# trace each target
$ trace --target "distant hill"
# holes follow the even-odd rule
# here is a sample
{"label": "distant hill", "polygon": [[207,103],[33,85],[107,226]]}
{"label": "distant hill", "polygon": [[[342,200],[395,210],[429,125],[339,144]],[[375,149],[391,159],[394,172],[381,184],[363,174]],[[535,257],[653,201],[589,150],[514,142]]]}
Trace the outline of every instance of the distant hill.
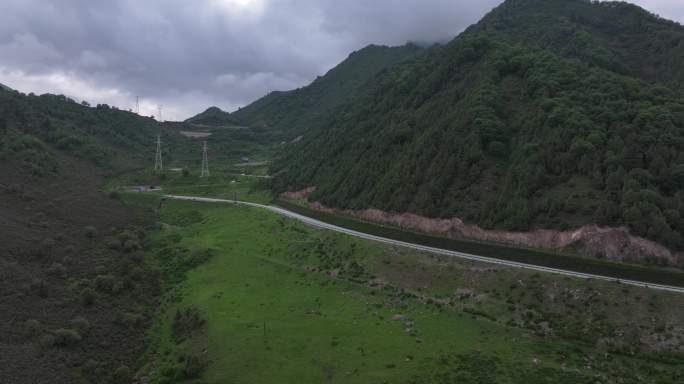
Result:
{"label": "distant hill", "polygon": [[201,113],[186,120],[185,122],[191,124],[203,125],[210,126],[233,126],[240,125],[239,121],[234,116],[229,113],[224,111],[217,107],[213,106]]}
{"label": "distant hill", "polygon": [[338,108],[359,96],[365,89],[365,85],[381,73],[396,64],[420,54],[424,50],[412,43],[401,47],[369,46],[351,54],[347,59],[308,86],[303,88],[285,92],[273,92],[261,99],[235,112],[233,116],[247,125],[280,133],[284,140],[289,140],[322,126],[327,116]]}
{"label": "distant hill", "polygon": [[[44,173],[55,164],[48,160],[40,164],[40,159],[45,155],[47,160],[53,153],[58,152],[90,162],[113,173],[123,169],[149,166],[154,156],[154,142],[157,136],[162,130],[162,126],[152,118],[145,117],[104,104],[92,107],[85,103],[78,103],[62,95],[25,95],[19,92],[0,89],[0,130],[3,134],[0,138],[0,157],[21,158],[29,173],[40,174]],[[174,133],[163,133],[165,145],[171,145],[182,138]]]}
{"label": "distant hill", "polygon": [[257,105],[291,105],[290,110],[316,117],[317,124],[294,118],[295,112],[277,114],[264,107],[264,122],[286,128],[294,135],[308,129],[306,137],[298,143],[289,145],[273,167],[273,187],[279,191],[292,191],[315,185],[311,198],[333,207],[357,209],[374,208],[397,212],[410,212],[432,217],[458,217],[487,228],[526,230],[536,228],[569,228],[591,223],[629,227],[633,232],[676,249],[684,249],[684,97],[681,86],[684,78],[684,28],[628,3],[575,0],[508,0],[451,42],[408,55],[370,77],[357,92],[332,108],[313,98],[303,113],[299,99],[325,84],[325,95],[336,95],[337,87],[328,74],[308,87],[255,102],[249,120],[258,121]]}

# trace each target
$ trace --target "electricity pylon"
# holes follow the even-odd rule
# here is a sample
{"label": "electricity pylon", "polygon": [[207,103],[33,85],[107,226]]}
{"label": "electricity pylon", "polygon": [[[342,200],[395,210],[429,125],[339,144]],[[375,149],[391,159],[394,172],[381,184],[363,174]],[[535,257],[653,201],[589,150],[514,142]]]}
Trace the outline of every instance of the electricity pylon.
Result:
{"label": "electricity pylon", "polygon": [[157,138],[157,145],[155,161],[155,166],[154,170],[157,171],[163,171],[163,163],[161,146],[161,142],[160,135],[158,135]]}
{"label": "electricity pylon", "polygon": [[201,173],[200,177],[202,178],[210,176],[208,162],[207,143],[205,140],[203,143],[203,149],[202,166]]}

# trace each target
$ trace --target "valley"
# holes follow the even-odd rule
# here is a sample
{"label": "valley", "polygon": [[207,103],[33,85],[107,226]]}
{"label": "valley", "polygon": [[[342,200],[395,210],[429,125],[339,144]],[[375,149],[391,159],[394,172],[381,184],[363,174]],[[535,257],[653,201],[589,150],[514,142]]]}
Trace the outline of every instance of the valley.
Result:
{"label": "valley", "polygon": [[[179,272],[188,274],[170,293],[154,335],[158,336],[153,355],[167,363],[153,363],[160,382],[185,376],[183,365],[173,365],[182,354],[195,353],[206,371],[202,375],[207,382],[223,382],[229,378],[243,382],[271,382],[280,378],[300,378],[313,382],[434,382],[439,376],[459,378],[459,368],[467,364],[471,376],[516,383],[523,378],[531,382],[601,382],[602,375],[627,382],[637,368],[647,363],[652,371],[644,383],[681,378],[678,350],[683,295],[594,280],[566,278],[515,268],[467,261],[378,244],[306,226],[257,208],[167,200],[160,212],[164,229],[152,236],[157,251],[151,258],[174,276]],[[185,339],[173,340],[172,330],[179,312],[192,307],[204,320]],[[210,254],[206,261],[187,272],[183,271],[183,259],[190,263],[199,254]],[[151,200],[146,203],[156,207],[156,196],[134,194],[126,199]],[[640,361],[631,353],[659,356],[656,360]],[[643,328],[649,321],[648,313],[659,313],[659,322]],[[645,314],[644,318],[626,315],[624,311]]]}
{"label": "valley", "polygon": [[[76,82],[85,95],[135,101],[135,109],[76,100],[72,96],[28,93],[0,85],[0,384],[345,383],[430,384],[461,383],[674,384],[684,382],[684,92],[684,27],[630,3],[575,0],[502,0],[477,22],[443,38],[390,46],[370,44],[347,55],[352,36],[329,21],[296,45],[283,37],[299,27],[269,32],[267,53],[253,41],[223,39],[237,28],[259,20],[276,2],[230,1],[222,7],[245,13],[233,19],[200,2],[183,10],[206,28],[221,27],[215,39],[187,42],[164,17],[136,20],[151,25],[145,39],[169,41],[174,61],[150,48],[124,54],[136,63],[103,59],[91,52],[44,54],[30,63],[74,56],[68,65],[106,77],[107,84],[122,73],[132,78],[150,69],[136,61],[150,49],[166,59],[155,80],[139,79],[150,93],[179,76],[185,78],[148,101],[119,84],[93,91],[94,80]],[[325,32],[336,36],[335,49],[346,49],[344,59],[311,44]],[[66,86],[76,70],[31,77],[29,83],[46,79]],[[256,74],[245,51],[271,63]],[[2,62],[0,76],[23,76],[23,72],[6,70]],[[162,110],[183,119],[163,121]],[[236,63],[213,62],[224,56],[235,57]],[[185,74],[164,73],[178,64]]]}

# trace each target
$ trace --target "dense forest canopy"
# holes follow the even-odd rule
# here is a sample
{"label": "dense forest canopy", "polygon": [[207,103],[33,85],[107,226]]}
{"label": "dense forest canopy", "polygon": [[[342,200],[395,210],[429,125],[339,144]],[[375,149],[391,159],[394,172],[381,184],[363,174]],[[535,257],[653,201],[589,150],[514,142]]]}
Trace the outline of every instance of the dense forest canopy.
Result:
{"label": "dense forest canopy", "polygon": [[681,64],[684,59],[684,29],[677,23],[663,19],[635,5],[625,2],[569,0],[509,0],[489,14],[479,23],[471,28],[473,32],[482,32],[513,44],[519,43],[552,50],[556,54],[615,72],[640,78],[652,82],[664,82],[674,85],[682,85],[684,81],[684,69]]}
{"label": "dense forest canopy", "polygon": [[447,45],[431,47],[372,76],[354,98],[318,116],[325,121],[300,142],[289,146],[274,166],[274,188],[281,191],[317,186],[311,198],[335,207],[359,209],[372,207],[390,211],[411,212],[433,217],[460,217],[488,228],[524,230],[535,228],[569,228],[591,223],[629,227],[633,232],[676,249],[683,249],[684,211],[684,96],[680,89],[683,74],[684,28],[627,3],[600,3],[577,0],[508,0]]}
{"label": "dense forest canopy", "polygon": [[364,86],[377,75],[400,62],[411,58],[421,53],[424,49],[412,44],[408,44],[401,47],[369,46],[352,54],[342,63],[328,72],[325,76],[317,78],[312,84],[306,87],[286,92],[273,92],[261,99],[233,113],[232,116],[246,125],[259,129],[267,129],[285,140],[290,140],[311,131],[324,128],[327,116],[340,106],[353,100],[364,91]]}

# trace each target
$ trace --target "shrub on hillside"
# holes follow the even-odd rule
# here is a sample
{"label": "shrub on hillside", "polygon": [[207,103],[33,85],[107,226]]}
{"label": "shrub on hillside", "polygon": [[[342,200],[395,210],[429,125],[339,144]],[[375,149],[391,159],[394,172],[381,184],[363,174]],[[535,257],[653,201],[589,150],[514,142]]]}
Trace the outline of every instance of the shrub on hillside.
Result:
{"label": "shrub on hillside", "polygon": [[158,382],[163,383],[173,383],[195,379],[199,378],[207,367],[207,362],[197,356],[184,354],[178,357],[177,362],[169,366],[162,370],[163,378]]}
{"label": "shrub on hillside", "polygon": [[116,282],[116,278],[111,275],[100,275],[95,278],[94,282],[95,288],[99,291],[103,292],[112,293]]}
{"label": "shrub on hillside", "polygon": [[43,330],[44,328],[42,324],[37,320],[33,319],[28,319],[24,324],[24,332],[25,332],[27,336],[31,337],[39,335]]}
{"label": "shrub on hillside", "polygon": [[182,280],[186,272],[206,262],[214,255],[214,251],[210,249],[203,249],[194,251],[188,254],[188,250],[177,247],[167,247],[160,249],[156,256],[162,263],[163,272],[170,281],[178,281]]}
{"label": "shrub on hillside", "polygon": [[96,297],[96,293],[93,289],[86,287],[80,292],[79,297],[79,302],[84,306],[91,306],[95,301]]}
{"label": "shrub on hillside", "polygon": [[120,293],[125,289],[125,285],[123,281],[117,280],[114,284],[112,288],[112,293],[114,294],[118,294]]}
{"label": "shrub on hillside", "polygon": [[130,253],[136,251],[140,249],[140,245],[138,241],[131,239],[127,240],[123,243],[123,245],[122,250],[127,253]]}
{"label": "shrub on hillside", "polygon": [[84,233],[85,237],[92,239],[96,237],[98,233],[96,228],[93,226],[86,226],[84,229]]}
{"label": "shrub on hillside", "polygon": [[59,277],[63,277],[66,275],[67,269],[60,263],[54,263],[48,268],[47,273],[50,275]]}
{"label": "shrub on hillside", "polygon": [[125,328],[129,328],[129,329],[141,327],[145,324],[145,318],[142,314],[129,312],[119,313],[115,314],[114,322],[119,325]]}
{"label": "shrub on hillside", "polygon": [[52,333],[53,339],[53,345],[60,347],[67,347],[75,344],[79,342],[82,338],[78,331],[71,329],[58,329]]}
{"label": "shrub on hillside", "polygon": [[133,252],[130,256],[130,260],[135,263],[140,263],[143,261],[144,257],[144,253],[138,250],[138,251]]}
{"label": "shrub on hillside", "polygon": [[56,244],[55,240],[51,238],[45,238],[41,243],[37,252],[38,257],[47,257],[51,256],[53,251]]}
{"label": "shrub on hillside", "polygon": [[121,196],[120,192],[116,191],[110,191],[108,195],[110,199],[116,200],[120,200]]}
{"label": "shrub on hillside", "polygon": [[82,373],[87,377],[91,378],[91,382],[96,383],[107,373],[104,368],[102,364],[92,359],[90,359],[85,362],[81,368]]}
{"label": "shrub on hillside", "polygon": [[120,250],[122,247],[122,243],[117,239],[111,239],[106,242],[106,246],[110,249],[115,250]]}
{"label": "shrub on hillside", "polygon": [[124,365],[120,366],[114,371],[112,379],[113,383],[118,384],[126,384],[130,383],[133,377],[133,373],[129,367]]}
{"label": "shrub on hillside", "polygon": [[31,291],[38,295],[39,297],[43,298],[47,298],[49,294],[49,289],[47,283],[42,280],[36,279],[31,282],[31,283],[29,287]]}
{"label": "shrub on hillside", "polygon": [[73,319],[72,319],[70,323],[73,328],[77,330],[82,335],[88,334],[87,333],[91,326],[90,322],[84,317],[82,316],[78,316]]}
{"label": "shrub on hillside", "polygon": [[171,329],[171,335],[176,344],[181,342],[203,327],[206,321],[202,317],[200,311],[194,307],[189,307],[185,309],[177,309],[172,322]]}

